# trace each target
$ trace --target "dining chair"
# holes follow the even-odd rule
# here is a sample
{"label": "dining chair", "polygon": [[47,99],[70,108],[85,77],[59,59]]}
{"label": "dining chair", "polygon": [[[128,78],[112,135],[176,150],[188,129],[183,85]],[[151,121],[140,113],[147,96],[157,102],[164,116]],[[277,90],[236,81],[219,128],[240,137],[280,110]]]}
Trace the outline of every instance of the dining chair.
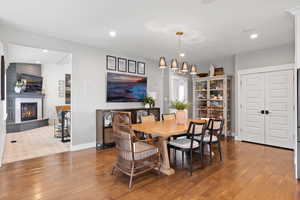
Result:
{"label": "dining chair", "polygon": [[[176,116],[175,113],[172,113],[168,114],[162,114],[162,120],[166,121],[171,120],[176,120]],[[171,140],[184,136],[186,136],[186,133],[181,133],[183,134],[179,134],[171,137],[168,139],[173,139]]]}
{"label": "dining chair", "polygon": [[141,116],[141,123],[153,122],[157,121],[155,119],[155,116],[151,114],[146,116]]}
{"label": "dining chair", "polygon": [[175,113],[172,113],[168,114],[162,114],[162,120],[176,120],[176,116]]}
{"label": "dining chair", "polygon": [[[212,149],[213,145],[218,145],[218,149],[220,158],[220,161],[222,161],[221,139],[221,137],[224,125],[224,120],[222,119],[210,119],[208,123],[207,130],[204,135],[205,136],[201,138],[198,136],[195,137],[196,140],[203,141],[202,144],[203,145],[202,149],[204,149],[204,145],[209,145],[210,161],[211,163],[212,159]],[[204,151],[202,151],[202,158],[204,154]]]}
{"label": "dining chair", "polygon": [[[156,120],[155,121],[155,116],[151,114],[147,116],[141,116],[141,123],[155,122]],[[155,143],[154,142],[158,141],[158,137],[154,137],[150,134],[146,135],[144,134],[145,141],[146,141],[151,144]]]}
{"label": "dining chair", "polygon": [[[168,146],[168,148],[170,148],[174,150],[174,155],[176,155],[177,150],[182,152],[182,169],[184,166],[184,157],[185,153],[189,153],[189,167],[188,169],[190,173],[191,176],[193,171],[194,171],[192,163],[193,163],[193,151],[198,150],[200,151],[201,159],[202,159],[203,146],[201,142],[201,140],[196,140],[195,137],[200,137],[205,134],[206,127],[206,123],[202,123],[190,122],[189,125],[187,133],[185,138],[180,138],[169,141]],[[176,156],[173,157],[175,157],[175,166],[176,164]]]}
{"label": "dining chair", "polygon": [[115,138],[117,154],[117,160],[112,169],[112,175],[114,174],[114,170],[116,169],[129,176],[130,176],[129,187],[130,189],[132,186],[133,177],[141,174],[151,170],[155,168],[160,169],[160,155],[159,148],[138,140],[135,135],[131,127],[131,114],[128,112],[116,112],[113,116],[113,133]]}

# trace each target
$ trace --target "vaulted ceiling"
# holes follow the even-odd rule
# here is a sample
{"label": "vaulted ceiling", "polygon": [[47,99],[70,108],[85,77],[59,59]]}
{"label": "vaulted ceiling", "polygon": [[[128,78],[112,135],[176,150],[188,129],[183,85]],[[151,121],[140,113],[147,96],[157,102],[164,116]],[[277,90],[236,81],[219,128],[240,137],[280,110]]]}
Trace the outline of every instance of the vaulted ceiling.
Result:
{"label": "vaulted ceiling", "polygon": [[[241,52],[265,48],[292,42],[294,39],[293,18],[286,10],[300,5],[300,0],[190,0],[186,1],[170,0],[131,0],[127,1],[115,0],[30,0],[23,1],[12,0],[2,0],[0,7],[0,23],[11,25],[32,32],[89,45],[125,53],[134,56],[142,56],[146,58],[157,60],[159,56],[164,55],[168,57],[176,57],[177,50],[176,31],[185,31],[183,46],[187,61],[194,62],[233,54]],[[260,36],[255,40],[250,40],[249,35],[254,32]],[[113,29],[118,34],[113,38],[108,35]]]}

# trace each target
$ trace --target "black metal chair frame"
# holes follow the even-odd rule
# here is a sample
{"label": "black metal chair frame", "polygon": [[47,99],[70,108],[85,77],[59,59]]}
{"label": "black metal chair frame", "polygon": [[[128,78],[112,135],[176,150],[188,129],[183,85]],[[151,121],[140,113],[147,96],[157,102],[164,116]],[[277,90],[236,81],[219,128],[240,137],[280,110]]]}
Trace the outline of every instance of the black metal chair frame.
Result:
{"label": "black metal chair frame", "polygon": [[[204,141],[203,138],[205,137],[202,137],[202,149],[204,149],[204,145],[208,144],[210,148],[210,163],[212,160],[212,146],[213,144],[217,144],[218,146],[218,148],[220,159],[221,162],[223,160],[222,157],[221,143],[220,138],[221,137],[224,125],[224,120],[222,119],[210,119],[207,126],[208,132],[210,139],[209,141]],[[214,123],[216,122],[220,122],[220,128],[216,129],[214,129]],[[213,136],[215,136],[217,137],[217,141],[212,141]],[[204,155],[204,151],[202,151],[202,159]]]}
{"label": "black metal chair frame", "polygon": [[[203,138],[205,134],[206,127],[206,123],[202,123],[190,122],[188,130],[186,134],[185,134],[189,140],[190,139],[192,140],[190,148],[182,148],[168,144],[168,148],[169,154],[170,156],[170,150],[171,148],[174,149],[174,154],[175,166],[176,164],[176,152],[177,150],[182,152],[182,169],[184,166],[184,155],[185,153],[189,153],[189,162],[190,160],[189,166],[189,170],[191,176],[192,174],[192,172],[200,168],[201,167],[195,168],[194,169],[192,165],[193,161],[193,150],[197,149],[195,148],[193,148],[193,142],[197,142],[199,143],[199,147],[198,149],[200,152],[201,163],[203,159],[203,144],[202,144]],[[203,126],[202,131],[203,132],[199,134],[195,134],[195,128],[197,125],[201,125]],[[194,139],[194,136],[201,136],[202,140],[198,140]],[[192,133],[191,131],[192,128]],[[202,166],[202,163],[201,164]]]}

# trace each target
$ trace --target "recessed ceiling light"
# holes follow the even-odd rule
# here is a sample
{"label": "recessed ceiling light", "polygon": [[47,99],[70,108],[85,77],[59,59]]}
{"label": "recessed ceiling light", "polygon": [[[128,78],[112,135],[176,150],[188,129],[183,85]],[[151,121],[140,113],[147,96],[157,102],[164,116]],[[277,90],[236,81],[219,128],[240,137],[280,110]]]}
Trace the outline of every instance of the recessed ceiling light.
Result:
{"label": "recessed ceiling light", "polygon": [[256,33],[254,33],[250,35],[250,39],[257,39],[258,38],[258,34]]}
{"label": "recessed ceiling light", "polygon": [[45,53],[50,52],[46,49],[43,49],[44,54]]}
{"label": "recessed ceiling light", "polygon": [[117,33],[114,31],[110,31],[109,33],[110,37],[115,37]]}
{"label": "recessed ceiling light", "polygon": [[36,64],[40,64],[42,62],[38,61],[35,61]]}
{"label": "recessed ceiling light", "polygon": [[184,53],[180,53],[180,57],[184,57],[186,55]]}

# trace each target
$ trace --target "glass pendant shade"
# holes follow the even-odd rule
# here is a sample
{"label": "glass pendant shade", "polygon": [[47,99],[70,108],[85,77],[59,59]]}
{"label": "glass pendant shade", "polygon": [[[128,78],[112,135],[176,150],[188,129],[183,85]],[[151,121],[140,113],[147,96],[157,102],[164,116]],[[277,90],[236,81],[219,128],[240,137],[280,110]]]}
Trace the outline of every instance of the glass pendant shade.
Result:
{"label": "glass pendant shade", "polygon": [[190,71],[188,70],[188,66],[187,62],[183,62],[181,70],[181,72],[185,72],[183,73]]}
{"label": "glass pendant shade", "polygon": [[165,57],[160,57],[159,64],[159,68],[163,69],[166,68],[166,62]]}
{"label": "glass pendant shade", "polygon": [[197,70],[196,65],[193,64],[190,71],[190,74],[193,75],[197,74]]}
{"label": "glass pendant shade", "polygon": [[172,59],[171,64],[171,69],[173,70],[177,70],[178,68],[178,63],[176,59]]}

